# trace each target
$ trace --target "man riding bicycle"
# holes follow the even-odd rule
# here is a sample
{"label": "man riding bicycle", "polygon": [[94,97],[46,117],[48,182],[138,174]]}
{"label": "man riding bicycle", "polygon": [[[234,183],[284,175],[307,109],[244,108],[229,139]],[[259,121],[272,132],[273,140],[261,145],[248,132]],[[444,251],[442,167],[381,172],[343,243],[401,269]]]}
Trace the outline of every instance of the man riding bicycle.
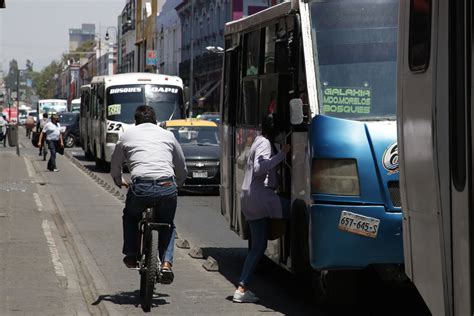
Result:
{"label": "man riding bicycle", "polygon": [[[137,267],[137,255],[139,251],[137,239],[139,233],[138,224],[142,217],[142,213],[148,207],[157,206],[155,222],[171,224],[171,228],[165,227],[159,228],[159,254],[162,264],[163,278],[168,278],[168,282],[173,280],[172,270],[175,234],[174,222],[177,200],[177,187],[184,183],[187,173],[183,152],[173,133],[164,129],[157,125],[156,115],[152,107],[144,105],[138,107],[135,112],[135,125],[122,134],[116,145],[111,161],[111,174],[116,185],[120,187],[124,186],[128,189],[123,216],[123,224],[124,242],[123,246],[124,262],[128,268]],[[122,176],[122,166],[126,161],[131,175],[131,183],[126,182]]]}

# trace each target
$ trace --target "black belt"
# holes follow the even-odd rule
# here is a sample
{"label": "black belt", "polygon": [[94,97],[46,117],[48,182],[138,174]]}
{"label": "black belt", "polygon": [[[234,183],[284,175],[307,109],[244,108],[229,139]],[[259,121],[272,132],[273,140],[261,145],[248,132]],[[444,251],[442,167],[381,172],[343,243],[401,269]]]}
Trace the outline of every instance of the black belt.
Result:
{"label": "black belt", "polygon": [[143,177],[137,177],[133,179],[134,184],[135,183],[149,183],[156,184],[164,186],[169,186],[174,184],[174,177],[155,179],[157,178]]}

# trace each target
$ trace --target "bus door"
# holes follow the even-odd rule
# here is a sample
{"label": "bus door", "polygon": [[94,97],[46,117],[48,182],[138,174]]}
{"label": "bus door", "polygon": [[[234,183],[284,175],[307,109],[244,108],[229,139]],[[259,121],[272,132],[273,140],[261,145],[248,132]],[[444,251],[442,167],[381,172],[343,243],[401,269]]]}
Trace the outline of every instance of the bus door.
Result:
{"label": "bus door", "polygon": [[98,137],[98,142],[99,146],[98,151],[98,157],[105,160],[105,154],[104,150],[105,142],[105,137],[107,130],[106,122],[106,118],[105,89],[105,85],[106,84],[102,83],[98,85],[97,103],[98,101],[98,114],[97,112],[98,120],[98,128],[99,132]]}
{"label": "bus door", "polygon": [[240,201],[241,189],[245,173],[245,169],[252,144],[257,135],[258,117],[258,81],[255,75],[251,77],[242,79],[242,89],[240,99],[240,103],[237,108],[234,150],[235,154],[233,166],[233,199],[234,203],[233,208],[234,211],[231,217],[231,228],[246,240],[248,233],[244,215],[242,215]]}
{"label": "bus door", "polygon": [[239,46],[234,46],[231,39],[227,39],[226,44],[225,63],[223,84],[221,96],[222,103],[221,145],[222,147],[220,161],[221,165],[221,187],[220,191],[221,199],[221,211],[228,221],[233,228],[232,220],[234,212],[232,202],[234,194],[234,184],[232,175],[234,174],[235,144],[235,133],[236,111],[239,89],[239,82],[240,78],[235,75],[239,73]]}
{"label": "bus door", "polygon": [[411,0],[401,1],[399,42],[398,129],[401,170],[402,207],[404,215],[404,244],[406,273],[412,279],[433,315],[473,315],[474,285],[474,220],[472,182],[472,158],[473,152],[472,105],[472,3],[466,0],[452,1]]}
{"label": "bus door", "polygon": [[88,149],[87,138],[88,134],[88,130],[87,125],[89,120],[90,104],[90,88],[88,87],[83,87],[81,90],[81,96],[80,119],[80,126],[81,144],[82,148],[86,151]]}

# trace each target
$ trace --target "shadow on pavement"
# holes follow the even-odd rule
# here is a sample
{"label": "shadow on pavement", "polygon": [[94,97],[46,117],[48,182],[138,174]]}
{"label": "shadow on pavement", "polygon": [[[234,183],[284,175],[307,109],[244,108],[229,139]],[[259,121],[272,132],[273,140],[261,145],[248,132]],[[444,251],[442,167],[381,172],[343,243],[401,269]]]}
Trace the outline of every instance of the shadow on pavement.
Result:
{"label": "shadow on pavement", "polygon": [[[99,305],[102,301],[106,301],[111,302],[118,305],[132,305],[136,307],[140,307],[140,303],[139,290],[132,292],[120,292],[113,294],[100,295],[92,305]],[[155,293],[152,300],[152,307],[156,307],[160,305],[164,305],[169,304],[163,297],[167,297],[170,295],[164,294]]]}
{"label": "shadow on pavement", "polygon": [[[252,281],[249,287],[260,299],[259,305],[286,315],[321,315],[317,311],[317,307],[312,302],[309,286],[309,282],[302,282],[296,276],[274,263],[265,256],[260,262],[256,270]],[[211,256],[216,259],[219,265],[219,273],[236,286],[247,254],[247,248],[202,248],[204,257]],[[232,301],[232,295],[236,288],[229,288],[229,293],[222,293],[227,300]],[[296,302],[296,304],[287,305],[288,297],[292,297],[292,301]]]}

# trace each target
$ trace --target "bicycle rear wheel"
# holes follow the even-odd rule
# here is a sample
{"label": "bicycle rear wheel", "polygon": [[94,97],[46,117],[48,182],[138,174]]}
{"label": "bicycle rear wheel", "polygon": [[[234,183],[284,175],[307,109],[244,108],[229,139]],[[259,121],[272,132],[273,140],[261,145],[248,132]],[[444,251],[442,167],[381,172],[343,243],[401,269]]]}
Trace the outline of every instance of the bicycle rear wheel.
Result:
{"label": "bicycle rear wheel", "polygon": [[148,246],[146,252],[146,256],[145,260],[146,264],[146,268],[145,273],[141,275],[144,276],[144,281],[142,278],[140,286],[144,293],[142,303],[142,308],[145,312],[149,312],[151,308],[154,289],[158,272],[158,231],[152,230],[150,233],[150,238]]}

